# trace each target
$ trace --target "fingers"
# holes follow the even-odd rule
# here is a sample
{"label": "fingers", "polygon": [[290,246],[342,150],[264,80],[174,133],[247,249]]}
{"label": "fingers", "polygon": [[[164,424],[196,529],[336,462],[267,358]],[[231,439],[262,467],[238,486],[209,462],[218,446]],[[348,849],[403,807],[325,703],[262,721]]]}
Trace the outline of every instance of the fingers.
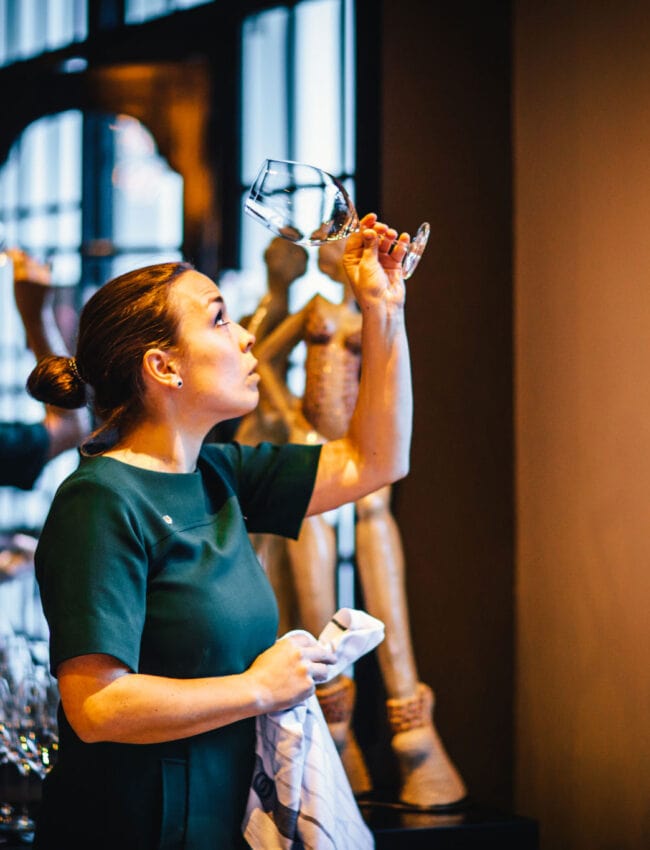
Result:
{"label": "fingers", "polygon": [[398,239],[392,241],[386,252],[388,255],[398,263],[401,264],[410,246],[410,237],[408,233],[401,233]]}
{"label": "fingers", "polygon": [[324,646],[317,642],[314,646],[303,649],[303,658],[312,663],[332,664],[336,662],[336,654],[328,647]]}
{"label": "fingers", "polygon": [[377,220],[377,215],[374,213],[368,213],[360,220],[359,225],[359,231],[363,232],[366,229],[373,228]]}
{"label": "fingers", "polygon": [[[304,667],[304,672],[314,684],[318,684],[327,680],[330,666],[337,661],[336,655],[329,646],[325,646],[312,637],[313,643],[308,643],[305,639],[307,635],[298,635],[291,638],[296,645],[300,644],[300,662]],[[299,641],[295,638],[303,638]]]}
{"label": "fingers", "polygon": [[309,654],[309,671],[313,682],[317,684],[327,681],[331,665],[337,661],[336,655],[329,647],[325,647],[318,643],[317,646],[311,648],[305,652],[305,656]]}
{"label": "fingers", "polygon": [[335,653],[329,644],[323,644],[307,632],[301,632],[288,635],[280,640],[288,640],[296,646],[299,650],[299,656],[308,662],[319,662],[327,664],[335,663],[337,659]]}
{"label": "fingers", "polygon": [[280,639],[283,640],[288,640],[297,646],[307,647],[317,645],[318,643],[317,639],[312,635],[305,631],[299,630],[301,631],[291,632]]}
{"label": "fingers", "polygon": [[326,664],[316,663],[312,665],[311,675],[312,681],[316,684],[324,683],[329,677],[330,664]]}
{"label": "fingers", "polygon": [[[377,249],[378,254],[388,255],[400,263],[406,252],[410,243],[410,237],[408,233],[403,233],[398,236],[398,232],[383,222],[377,221],[375,214],[362,218],[361,225],[367,224],[362,231],[365,248]],[[370,224],[371,218],[375,219],[374,224]]]}

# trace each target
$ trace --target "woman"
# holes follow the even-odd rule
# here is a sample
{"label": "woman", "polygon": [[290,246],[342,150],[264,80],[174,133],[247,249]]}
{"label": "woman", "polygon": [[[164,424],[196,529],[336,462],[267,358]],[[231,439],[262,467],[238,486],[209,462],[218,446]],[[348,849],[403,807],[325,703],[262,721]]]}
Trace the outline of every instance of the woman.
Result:
{"label": "woman", "polygon": [[[65,451],[74,448],[88,431],[85,413],[48,407],[43,421],[35,423],[17,422],[0,422],[0,486],[12,486],[25,490],[32,489],[47,463]],[[51,279],[49,266],[36,260],[20,249],[9,249],[3,253],[11,260],[15,303],[23,324],[27,344],[37,359],[50,355],[56,350],[65,351],[66,346],[56,321],[51,298]]]}
{"label": "woman", "polygon": [[347,245],[345,264],[364,318],[362,346],[364,365],[357,406],[346,436],[320,446],[202,446],[205,436],[217,422],[249,413],[259,401],[252,335],[230,320],[216,284],[184,263],[155,266],[119,277],[95,293],[82,312],[76,358],[44,360],[33,372],[28,385],[34,397],[63,406],[80,407],[88,384],[102,425],[86,449],[78,470],[59,488],[41,537],[35,563],[51,634],[51,662],[61,693],[59,758],[45,784],[36,840],[38,847],[221,848],[245,847],[239,832],[253,765],[255,716],[290,706],[310,696],[334,657],[308,640],[276,641],[277,611],[270,587],[251,549],[247,531],[297,536],[302,518],[355,500],[404,475],[408,466],[412,404],[401,263],[409,238],[389,228],[370,213]]}

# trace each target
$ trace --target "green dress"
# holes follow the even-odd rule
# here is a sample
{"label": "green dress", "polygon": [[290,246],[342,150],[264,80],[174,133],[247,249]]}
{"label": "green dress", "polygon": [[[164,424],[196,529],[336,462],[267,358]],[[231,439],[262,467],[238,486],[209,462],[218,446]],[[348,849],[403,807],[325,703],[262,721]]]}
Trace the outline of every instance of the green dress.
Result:
{"label": "green dress", "polygon": [[[50,632],[52,671],[65,659],[89,653],[108,653],[139,673],[184,678],[241,674],[277,637],[277,608],[272,590],[250,544],[247,532],[268,532],[296,538],[312,491],[319,457],[319,447],[261,445],[255,448],[229,444],[204,446],[195,473],[178,474],[149,471],[102,456],[82,459],[79,468],[59,487],[42,533],[36,556],[36,571]],[[207,733],[162,744],[132,745],[109,743],[85,744],[78,738],[59,709],[60,750],[57,763],[45,782],[35,845],[42,848],[86,848],[223,850],[244,846],[241,826],[254,759],[255,720],[247,719]]]}

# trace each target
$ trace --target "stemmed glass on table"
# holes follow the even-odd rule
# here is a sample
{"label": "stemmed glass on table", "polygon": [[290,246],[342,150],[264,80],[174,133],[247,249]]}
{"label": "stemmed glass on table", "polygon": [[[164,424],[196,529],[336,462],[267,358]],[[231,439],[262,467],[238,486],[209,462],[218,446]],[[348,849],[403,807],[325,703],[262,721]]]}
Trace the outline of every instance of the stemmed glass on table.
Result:
{"label": "stemmed glass on table", "polygon": [[[331,174],[318,167],[303,163],[284,160],[267,159],[262,166],[251,188],[245,203],[245,211],[277,235],[302,245],[318,246],[328,242],[345,238],[359,229],[359,218],[353,203],[342,183]],[[406,280],[412,275],[426,246],[431,226],[425,221],[419,228],[408,248],[402,263],[403,276]]]}
{"label": "stemmed glass on table", "polygon": [[58,745],[56,710],[58,702],[58,688],[47,667],[47,653],[42,652],[44,641],[33,640],[20,635],[0,635],[0,834],[7,833],[29,838],[33,834],[34,823],[29,813],[29,804],[38,798],[40,785],[55,761]]}

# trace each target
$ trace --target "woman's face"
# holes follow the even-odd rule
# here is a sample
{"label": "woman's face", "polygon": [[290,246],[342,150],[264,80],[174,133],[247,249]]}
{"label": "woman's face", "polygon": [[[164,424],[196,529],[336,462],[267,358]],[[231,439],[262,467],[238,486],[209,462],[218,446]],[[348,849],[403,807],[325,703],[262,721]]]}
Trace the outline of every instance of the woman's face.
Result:
{"label": "woman's face", "polygon": [[187,271],[173,284],[170,297],[172,307],[179,317],[179,346],[178,371],[184,385],[179,390],[190,413],[202,419],[204,415],[213,423],[249,413],[257,404],[259,397],[258,385],[259,377],[255,371],[257,361],[250,350],[256,338],[238,324],[229,319],[224,301],[218,288],[211,279],[196,271]]}

